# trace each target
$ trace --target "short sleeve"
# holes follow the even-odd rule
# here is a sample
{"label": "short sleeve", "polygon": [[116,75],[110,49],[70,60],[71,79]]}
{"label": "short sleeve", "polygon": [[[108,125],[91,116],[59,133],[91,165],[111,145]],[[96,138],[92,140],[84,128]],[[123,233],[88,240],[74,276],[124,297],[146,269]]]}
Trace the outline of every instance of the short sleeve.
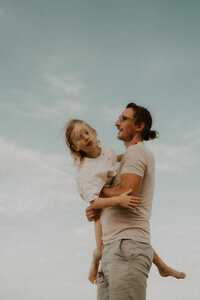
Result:
{"label": "short sleeve", "polygon": [[106,182],[106,174],[102,174],[102,176],[92,176],[93,174],[92,175],[91,173],[91,177],[88,173],[87,176],[76,176],[78,191],[81,197],[84,201],[89,202],[99,197],[99,195],[102,189]]}
{"label": "short sleeve", "polygon": [[143,152],[140,148],[136,147],[129,148],[125,155],[124,159],[124,163],[122,169],[121,168],[121,173],[127,173],[136,174],[142,177],[144,176],[144,174],[146,167],[146,160],[145,156]]}
{"label": "short sleeve", "polygon": [[87,202],[90,202],[99,197],[99,195],[103,187],[103,186],[96,185],[96,186],[93,184],[87,184],[87,189],[83,186],[84,187],[80,186],[79,185],[78,191],[79,189],[79,193],[82,199]]}

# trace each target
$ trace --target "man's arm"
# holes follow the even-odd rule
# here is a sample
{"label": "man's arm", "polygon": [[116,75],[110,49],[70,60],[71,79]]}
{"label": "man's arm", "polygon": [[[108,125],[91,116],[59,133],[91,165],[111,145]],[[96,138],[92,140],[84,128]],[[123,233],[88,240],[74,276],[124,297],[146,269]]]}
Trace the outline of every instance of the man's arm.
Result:
{"label": "man's arm", "polygon": [[140,190],[142,182],[142,177],[136,174],[126,173],[122,174],[121,175],[121,182],[118,186],[110,188],[106,188],[106,187],[102,189],[101,194],[102,197],[112,197],[117,196],[121,194],[130,189],[132,189],[132,191],[131,195],[134,196],[138,196],[138,194]]}
{"label": "man's arm", "polygon": [[[101,208],[103,208],[111,206],[117,206],[117,205],[131,209],[131,210],[136,208],[137,206],[141,204],[141,200],[131,192],[131,189],[128,189],[124,183],[123,186],[121,190],[125,189],[125,192],[123,193],[120,192],[120,186],[117,186],[119,194],[121,196],[106,196],[109,197],[109,200],[105,198],[98,198],[93,201],[91,201],[91,206],[87,207],[85,211],[88,221],[93,221],[97,220],[100,216],[101,212]],[[128,183],[130,180],[130,186],[133,180],[132,176],[127,176],[130,178],[129,179],[124,176],[123,175],[122,181]],[[111,190],[116,188],[104,188],[109,191],[110,195],[111,193],[116,193],[116,189],[114,192]],[[128,196],[128,194],[132,194],[133,198]],[[141,177],[137,175],[138,179],[143,178]],[[135,188],[134,193],[136,193],[136,189]],[[134,175],[132,174],[125,174],[128,175]],[[140,189],[140,184],[138,184],[138,185]]]}

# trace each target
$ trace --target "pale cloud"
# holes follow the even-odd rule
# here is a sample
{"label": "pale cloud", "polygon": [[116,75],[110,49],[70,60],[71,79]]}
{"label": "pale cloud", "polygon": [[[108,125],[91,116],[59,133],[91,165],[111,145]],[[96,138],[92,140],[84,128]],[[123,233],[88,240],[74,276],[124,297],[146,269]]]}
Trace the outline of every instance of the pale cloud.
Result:
{"label": "pale cloud", "polygon": [[200,138],[200,127],[196,127],[196,128],[192,130],[189,132],[185,133],[184,137],[185,139],[192,138],[193,139]]}
{"label": "pale cloud", "polygon": [[66,116],[69,112],[71,113],[75,113],[78,115],[80,115],[87,110],[87,106],[83,104],[79,101],[65,99],[67,100],[58,100],[53,103],[48,103],[30,102],[26,104],[31,108],[30,113],[30,115],[34,115],[36,117],[42,118],[44,117],[49,118],[60,117],[64,115]]}
{"label": "pale cloud", "polygon": [[0,108],[3,110],[7,110],[12,111],[16,114],[21,116],[38,118],[42,118],[54,120],[58,120],[64,116],[66,116],[70,113],[71,114],[81,115],[83,113],[87,111],[88,107],[87,105],[77,100],[73,99],[57,97],[53,100],[51,99],[47,100],[30,93],[22,93],[19,91],[15,91],[15,97],[13,94],[9,95],[9,99],[0,102]]}
{"label": "pale cloud", "polygon": [[195,166],[200,163],[198,152],[196,145],[192,147],[189,145],[180,145],[176,146],[167,144],[163,144],[156,141],[155,142],[151,144],[151,143],[148,144],[150,148],[153,152],[155,156],[156,160],[156,167],[158,171],[165,172],[175,172],[182,171],[191,167]]}
{"label": "pale cloud", "polygon": [[79,197],[77,191],[75,182],[73,177],[74,171],[70,158],[67,156],[47,154],[32,150],[0,137],[0,154],[1,176],[0,188],[1,190],[0,211],[5,214],[28,213],[42,210],[49,205],[56,202],[72,202]]}
{"label": "pale cloud", "polygon": [[9,102],[11,103],[5,101],[5,100],[0,99],[0,109],[3,110],[9,110],[14,108],[15,106],[16,105],[12,102],[13,103]]}
{"label": "pale cloud", "polygon": [[[160,299],[160,295],[163,295],[162,299],[166,300],[171,299],[175,300],[180,298],[186,300],[191,298],[197,300],[199,296],[197,295],[198,280],[200,272],[200,268],[197,264],[200,260],[200,243],[198,238],[199,234],[200,222],[199,217],[192,214],[191,206],[195,203],[188,203],[188,204],[183,211],[181,206],[179,211],[174,209],[173,203],[177,201],[175,197],[172,196],[171,208],[168,204],[165,209],[161,210],[158,208],[154,213],[151,221],[152,239],[152,244],[155,250],[166,263],[178,270],[183,271],[188,275],[185,280],[181,282],[171,278],[164,279],[160,277],[154,265],[150,273],[148,291],[149,299]],[[169,203],[169,197],[163,194],[166,203]],[[170,294],[164,295],[165,290],[169,290],[170,286]],[[155,214],[157,214],[157,220],[155,223],[154,218]],[[183,201],[184,205],[188,202]],[[197,205],[196,209],[198,209]]]}
{"label": "pale cloud", "polygon": [[193,58],[191,56],[191,60],[182,53],[176,51],[178,50],[173,48],[169,49],[163,44],[162,46],[158,46],[155,51],[151,52],[150,51],[150,55],[147,55],[145,59],[143,64],[141,64],[139,69],[138,71],[140,72],[140,76],[143,80],[154,81],[159,79],[157,78],[162,78],[168,76],[174,72],[178,70],[179,72],[184,71],[193,67],[196,68]]}
{"label": "pale cloud", "polygon": [[64,73],[62,77],[58,77],[57,75],[53,75],[49,73],[45,73],[44,75],[44,79],[45,79],[47,83],[49,83],[54,87],[63,91],[70,95],[80,95],[80,93],[84,91],[85,87],[85,84],[78,79],[71,75],[65,75]]}
{"label": "pale cloud", "polygon": [[118,118],[120,114],[124,108],[119,106],[118,107],[114,106],[113,107],[104,105],[102,108],[102,110],[104,114],[104,121],[105,119],[112,122],[115,122]]}
{"label": "pale cloud", "polygon": [[5,14],[2,10],[1,8],[0,10],[0,17],[3,17]]}

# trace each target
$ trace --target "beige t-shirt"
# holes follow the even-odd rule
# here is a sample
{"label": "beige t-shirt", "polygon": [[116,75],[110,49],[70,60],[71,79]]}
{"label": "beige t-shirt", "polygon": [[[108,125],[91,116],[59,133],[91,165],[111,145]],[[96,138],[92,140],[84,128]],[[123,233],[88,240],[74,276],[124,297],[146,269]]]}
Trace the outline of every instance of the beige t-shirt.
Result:
{"label": "beige t-shirt", "polygon": [[113,186],[120,184],[120,174],[127,173],[136,174],[143,177],[141,188],[138,196],[141,197],[142,204],[137,209],[132,211],[128,209],[120,207],[113,207],[105,208],[102,213],[101,218],[104,245],[109,244],[120,239],[132,239],[141,242],[150,243],[150,228],[149,221],[151,214],[154,186],[154,182],[155,164],[153,155],[150,150],[148,150],[143,141],[129,147],[124,155],[116,174],[115,178],[113,182]]}

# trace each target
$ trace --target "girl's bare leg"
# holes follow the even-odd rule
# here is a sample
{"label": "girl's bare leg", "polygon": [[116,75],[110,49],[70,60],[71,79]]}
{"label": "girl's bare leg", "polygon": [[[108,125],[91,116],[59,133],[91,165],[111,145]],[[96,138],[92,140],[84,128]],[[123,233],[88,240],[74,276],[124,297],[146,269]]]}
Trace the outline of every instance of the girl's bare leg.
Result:
{"label": "girl's bare leg", "polygon": [[95,233],[97,248],[94,250],[93,255],[92,265],[91,266],[88,279],[94,284],[95,283],[96,285],[97,281],[97,275],[99,263],[101,259],[102,255],[102,248],[103,244],[102,239],[102,227],[100,221],[100,219],[99,219],[94,222]]}
{"label": "girl's bare leg", "polygon": [[164,263],[155,251],[154,252],[153,263],[155,264],[158,269],[159,272],[162,277],[166,277],[171,276],[178,279],[184,279],[186,276],[186,274],[182,272],[177,271],[171,268]]}

